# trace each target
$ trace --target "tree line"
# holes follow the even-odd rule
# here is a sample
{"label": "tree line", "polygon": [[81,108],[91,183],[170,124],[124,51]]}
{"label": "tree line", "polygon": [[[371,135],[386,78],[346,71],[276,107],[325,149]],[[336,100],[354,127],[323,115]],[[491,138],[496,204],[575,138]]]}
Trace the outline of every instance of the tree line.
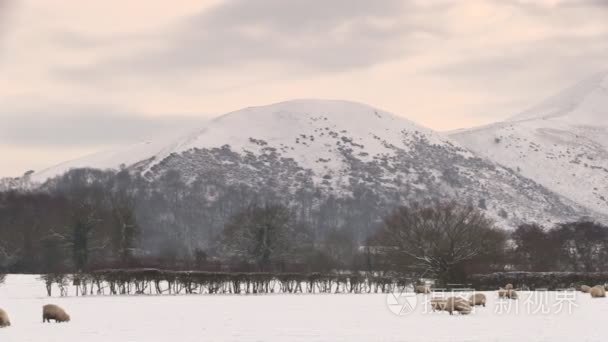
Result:
{"label": "tree line", "polygon": [[287,199],[269,187],[263,190],[250,188],[243,184],[229,185],[209,179],[197,179],[187,182],[176,172],[169,172],[158,179],[148,180],[124,170],[117,172],[82,169],[73,170],[35,190],[0,192],[0,272],[57,274],[90,272],[101,269],[129,269],[154,268],[216,272],[234,272],[313,273],[348,272],[373,275],[397,275],[413,279],[433,278],[444,284],[466,283],[472,274],[512,271],[552,271],[593,272],[608,271],[602,262],[608,254],[608,228],[596,222],[578,221],[546,228],[535,224],[522,225],[511,232],[498,229],[479,207],[439,201],[398,206],[386,203],[361,189],[342,198],[324,195],[313,186],[296,191],[296,195]]}
{"label": "tree line", "polygon": [[198,178],[187,182],[177,171],[170,171],[157,179],[149,180],[125,170],[117,172],[78,168],[49,181],[37,189],[0,192],[0,271],[35,273],[78,272],[104,268],[147,267],[217,271],[263,271],[326,272],[333,269],[357,269],[362,267],[358,248],[373,228],[381,222],[382,202],[363,191],[341,198],[325,195],[313,186],[298,190],[287,198],[284,193],[270,186],[260,189],[241,184],[230,185],[217,178]]}
{"label": "tree line", "polygon": [[40,276],[46,287],[48,296],[53,296],[53,289],[58,289],[61,296],[68,296],[71,288],[73,295],[119,295],[142,294],[158,295],[167,294],[230,294],[313,293],[349,293],[353,294],[372,293],[386,293],[403,288],[411,283],[410,279],[393,276],[385,276],[360,273],[338,274],[304,273],[275,273],[261,272],[245,273],[231,272],[175,271],[152,269],[112,269],[73,274],[47,274]]}

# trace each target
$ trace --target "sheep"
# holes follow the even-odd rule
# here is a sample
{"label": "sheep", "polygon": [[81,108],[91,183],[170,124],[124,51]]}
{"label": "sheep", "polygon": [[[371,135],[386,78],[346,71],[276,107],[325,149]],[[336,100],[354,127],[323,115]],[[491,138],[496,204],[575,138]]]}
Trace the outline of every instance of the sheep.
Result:
{"label": "sheep", "polygon": [[430,303],[433,311],[442,311],[446,310],[446,308],[447,300],[442,298],[434,298],[436,299],[431,299]]}
{"label": "sheep", "polygon": [[589,292],[592,298],[601,298],[606,297],[606,292],[603,286],[598,285],[591,288],[590,292]]}
{"label": "sheep", "polygon": [[501,298],[507,298],[508,291],[506,289],[500,288],[498,292],[498,297]]}
{"label": "sheep", "polygon": [[509,283],[509,285],[508,283],[505,287],[506,290],[513,290],[513,285]]}
{"label": "sheep", "polygon": [[506,298],[513,299],[518,299],[518,292],[517,294],[516,290],[510,289],[512,290],[507,290]]}
{"label": "sheep", "polygon": [[469,302],[471,306],[480,306],[480,305],[484,307],[486,306],[486,297],[484,294],[480,293],[476,293],[470,296]]}
{"label": "sheep", "polygon": [[63,309],[56,305],[49,304],[43,306],[43,322],[50,322],[50,320],[54,320],[57,323],[66,322],[70,322],[70,317]]}
{"label": "sheep", "polygon": [[420,286],[415,286],[415,288],[414,290],[416,294],[429,294],[431,293],[430,288],[424,285],[418,285]]}
{"label": "sheep", "polygon": [[584,293],[589,293],[591,289],[592,288],[586,285],[581,285],[580,287],[580,291]]}
{"label": "sheep", "polygon": [[450,315],[453,315],[453,312],[456,311],[463,315],[466,315],[471,313],[472,312],[472,308],[466,300],[462,298],[452,297],[451,297],[447,299],[446,303],[445,310],[448,311]]}
{"label": "sheep", "polygon": [[2,309],[0,307],[0,328],[11,326],[11,323],[7,313]]}

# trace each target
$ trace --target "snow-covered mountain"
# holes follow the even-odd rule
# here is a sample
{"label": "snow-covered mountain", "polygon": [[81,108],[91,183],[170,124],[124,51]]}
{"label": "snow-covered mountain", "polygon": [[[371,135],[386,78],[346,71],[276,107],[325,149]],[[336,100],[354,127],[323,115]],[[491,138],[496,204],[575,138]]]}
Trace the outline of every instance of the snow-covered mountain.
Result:
{"label": "snow-covered mountain", "polygon": [[468,130],[453,132],[450,137],[469,149],[490,160],[505,166],[555,192],[597,212],[608,214],[608,72],[597,74],[558,94],[507,121]]}
{"label": "snow-covered mountain", "polygon": [[40,182],[78,167],[117,168],[122,164],[150,179],[158,178],[176,169],[185,179],[192,182],[198,178],[213,179],[220,184],[244,184],[260,191],[271,188],[282,195],[287,202],[298,194],[299,189],[318,189],[325,194],[343,197],[380,199],[383,205],[396,205],[413,201],[452,200],[477,205],[507,228],[526,221],[544,222],[557,222],[577,219],[584,215],[597,216],[594,212],[555,193],[514,171],[482,158],[443,135],[417,125],[403,118],[369,106],[351,102],[316,100],[295,100],[262,107],[249,108],[227,114],[207,123],[199,132],[167,143],[144,143],[79,159],[33,174],[31,179]]}

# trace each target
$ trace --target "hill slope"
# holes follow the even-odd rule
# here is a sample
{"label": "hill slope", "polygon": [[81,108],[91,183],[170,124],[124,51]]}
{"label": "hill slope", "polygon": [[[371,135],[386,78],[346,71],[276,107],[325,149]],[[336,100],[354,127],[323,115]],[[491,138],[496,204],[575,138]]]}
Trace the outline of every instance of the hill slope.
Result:
{"label": "hill slope", "polygon": [[595,211],[608,215],[608,73],[600,73],[572,87],[507,121],[486,126],[452,133],[450,137],[471,150],[490,160],[513,169],[522,175],[533,180],[551,190]]}
{"label": "hill slope", "polygon": [[32,179],[42,181],[74,167],[115,168],[122,164],[150,179],[161,177],[176,170],[190,183],[198,178],[213,179],[219,184],[243,184],[262,193],[270,189],[281,194],[281,201],[292,202],[303,189],[317,189],[322,195],[352,198],[365,210],[375,206],[384,212],[399,204],[440,200],[454,200],[479,206],[504,227],[511,227],[524,221],[551,222],[577,219],[582,216],[594,214],[513,171],[481,158],[442,135],[387,112],[365,105],[345,101],[295,100],[267,106],[250,108],[227,114],[207,123],[199,132],[165,144],[142,144],[129,147],[123,150],[100,154],[63,164],[32,175]]}

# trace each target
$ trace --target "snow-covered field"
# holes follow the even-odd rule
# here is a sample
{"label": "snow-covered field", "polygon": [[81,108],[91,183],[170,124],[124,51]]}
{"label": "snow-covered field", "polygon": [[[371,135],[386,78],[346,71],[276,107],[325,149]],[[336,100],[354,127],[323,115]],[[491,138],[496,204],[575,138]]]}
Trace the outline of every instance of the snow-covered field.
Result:
{"label": "snow-covered field", "polygon": [[[550,341],[606,341],[608,329],[602,322],[608,314],[608,299],[592,299],[587,295],[576,293],[575,299],[570,298],[571,293],[523,293],[518,301],[497,300],[495,293],[486,293],[489,299],[487,307],[478,309],[470,316],[450,316],[446,313],[425,313],[422,294],[417,297],[418,304],[415,311],[401,316],[394,314],[396,306],[389,307],[386,295],[283,295],[237,296],[221,295],[90,297],[46,298],[43,284],[33,276],[9,275],[5,285],[0,286],[0,306],[10,314],[12,327],[0,330],[0,342],[58,341],[115,342],[138,341],[144,342],[219,341]],[[65,308],[72,315],[72,322],[65,324],[42,324],[41,306],[48,303],[55,303]],[[550,313],[533,312],[544,309]]]}

